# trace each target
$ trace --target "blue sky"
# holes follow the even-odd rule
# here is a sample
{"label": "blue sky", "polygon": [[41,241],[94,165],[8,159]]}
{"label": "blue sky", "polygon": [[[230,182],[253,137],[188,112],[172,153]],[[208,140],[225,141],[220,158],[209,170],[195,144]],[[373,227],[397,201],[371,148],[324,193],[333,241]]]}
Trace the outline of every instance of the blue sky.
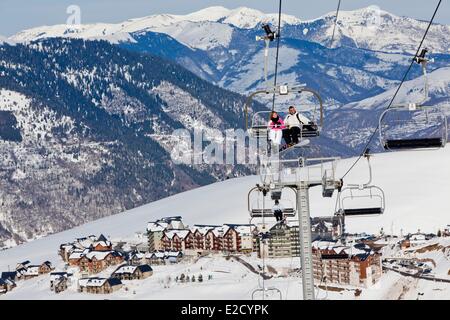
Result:
{"label": "blue sky", "polygon": [[[220,5],[229,8],[235,8],[241,6],[255,8],[267,13],[277,12],[278,0],[168,0],[0,0],[0,34],[8,36],[21,30],[42,25],[64,24],[68,16],[66,10],[68,6],[74,4],[81,7],[81,23],[104,22],[119,22],[127,19],[160,13],[184,14],[210,6]],[[438,0],[342,0],[342,10],[349,10],[364,7],[370,5],[378,5],[383,9],[396,14],[425,20],[430,18]],[[334,11],[337,5],[337,0],[283,0],[283,9],[285,13],[294,15],[302,19],[308,19],[315,18],[330,11]],[[450,24],[450,0],[443,0],[436,22]]]}

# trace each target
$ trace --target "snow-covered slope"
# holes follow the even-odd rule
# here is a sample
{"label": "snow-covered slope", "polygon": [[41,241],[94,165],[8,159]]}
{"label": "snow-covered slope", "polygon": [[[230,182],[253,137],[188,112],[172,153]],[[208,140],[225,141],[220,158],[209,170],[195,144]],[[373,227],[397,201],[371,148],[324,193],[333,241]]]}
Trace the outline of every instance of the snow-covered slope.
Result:
{"label": "snow-covered slope", "polygon": [[[415,232],[419,229],[424,232],[435,232],[450,223],[450,203],[448,196],[450,189],[450,148],[426,152],[406,152],[382,154],[373,157],[374,184],[380,186],[386,192],[386,210],[384,215],[376,217],[347,219],[346,224],[347,231],[377,233],[383,228],[387,232],[401,233]],[[164,216],[181,215],[188,224],[248,223],[248,218],[246,198],[249,189],[259,181],[258,177],[251,176],[243,178],[232,179],[183,193],[109,217],[98,220],[64,232],[52,235],[0,252],[0,271],[25,259],[35,261],[58,260],[57,251],[59,245],[78,237],[102,233],[113,238],[129,236],[136,232],[145,230],[147,222]],[[328,216],[334,213],[335,199],[322,198],[320,188],[313,188],[311,192],[311,210],[313,216]],[[345,183],[363,183],[367,178],[367,167],[362,160],[348,176]],[[354,159],[346,159],[338,164],[338,176],[347,170]]]}

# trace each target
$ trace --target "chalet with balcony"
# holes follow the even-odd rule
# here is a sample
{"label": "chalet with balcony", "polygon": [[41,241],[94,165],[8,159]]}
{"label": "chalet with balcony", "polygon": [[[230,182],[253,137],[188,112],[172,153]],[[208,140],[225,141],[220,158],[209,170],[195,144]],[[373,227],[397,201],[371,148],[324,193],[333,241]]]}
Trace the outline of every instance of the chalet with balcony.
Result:
{"label": "chalet with balcony", "polygon": [[328,283],[350,285],[358,287],[369,287],[378,281],[382,274],[381,261],[381,254],[374,251],[368,246],[363,243],[359,243],[352,246],[344,246],[335,241],[314,241],[312,249],[313,255],[313,270],[315,279],[319,281],[328,281]]}
{"label": "chalet with balcony", "polygon": [[120,289],[123,285],[120,279],[116,278],[105,278],[94,277],[90,278],[83,278],[78,281],[78,291],[83,293],[98,294],[110,294]]}
{"label": "chalet with balcony", "polygon": [[194,249],[194,238],[192,232],[189,230],[180,230],[174,229],[176,230],[169,230],[164,232],[162,239],[163,246],[165,251],[183,251],[189,249]]}
{"label": "chalet with balcony", "polygon": [[78,265],[81,271],[88,272],[86,273],[93,274],[98,273],[104,270],[110,266],[119,264],[124,262],[124,257],[119,253],[115,251],[92,251],[82,256],[78,261]]}
{"label": "chalet with balcony", "polygon": [[212,251],[219,251],[223,250],[223,244],[224,246],[223,239],[223,228],[221,227],[217,227],[208,231],[205,235],[205,250]]}
{"label": "chalet with balcony", "polygon": [[122,280],[140,280],[145,279],[153,275],[153,271],[149,264],[143,264],[138,266],[126,265],[122,265],[117,268],[110,277],[115,278]]}

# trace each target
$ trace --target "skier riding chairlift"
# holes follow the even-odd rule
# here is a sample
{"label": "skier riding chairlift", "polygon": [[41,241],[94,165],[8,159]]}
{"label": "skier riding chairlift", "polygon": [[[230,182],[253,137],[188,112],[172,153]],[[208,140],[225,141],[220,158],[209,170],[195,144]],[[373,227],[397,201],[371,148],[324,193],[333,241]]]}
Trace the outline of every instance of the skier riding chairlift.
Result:
{"label": "skier riding chairlift", "polygon": [[283,131],[283,137],[286,143],[287,147],[293,146],[299,143],[299,138],[303,136],[306,133],[310,133],[317,134],[319,128],[312,121],[303,115],[297,112],[296,108],[294,106],[290,106],[288,110],[288,114],[285,119],[284,123],[286,127]]}
{"label": "skier riding chairlift", "polygon": [[279,202],[279,200],[275,200],[274,206],[272,208],[272,212],[276,219],[278,225],[279,224],[281,226],[285,224],[286,223],[286,219],[284,216],[284,208]]}

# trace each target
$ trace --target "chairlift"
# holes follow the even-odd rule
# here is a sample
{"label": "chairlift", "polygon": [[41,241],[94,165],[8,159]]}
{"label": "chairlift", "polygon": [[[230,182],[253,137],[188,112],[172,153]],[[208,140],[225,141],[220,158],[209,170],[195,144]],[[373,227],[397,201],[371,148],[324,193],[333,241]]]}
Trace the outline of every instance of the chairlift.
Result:
{"label": "chairlift", "polygon": [[263,300],[265,300],[264,298],[267,297],[269,297],[269,293],[271,292],[276,294],[277,295],[279,300],[282,300],[282,291],[275,287],[268,287],[266,288],[260,288],[253,290],[252,295],[252,300],[255,300],[255,294],[261,292],[262,292],[263,295]]}
{"label": "chairlift", "polygon": [[[270,190],[269,188],[265,188],[258,185],[251,189],[248,194],[248,209],[251,219],[256,218],[274,218],[274,215],[272,211],[273,201],[278,200],[281,206],[284,208],[283,213],[284,217],[296,217],[296,203],[295,201],[296,197],[295,190],[288,188]],[[268,196],[270,192],[271,197]]]}
{"label": "chairlift", "polygon": [[421,65],[424,79],[424,96],[423,100],[417,103],[400,104],[387,109],[381,114],[379,121],[379,131],[380,143],[385,150],[403,150],[426,149],[437,149],[445,147],[448,139],[448,124],[447,117],[440,107],[423,105],[429,99],[429,88],[426,67],[429,60],[425,58],[428,49],[423,49],[419,56],[414,58],[417,63]]}
{"label": "chairlift", "polygon": [[349,216],[374,216],[383,214],[385,209],[385,195],[383,190],[379,187],[372,184],[372,170],[370,162],[370,156],[367,150],[364,156],[367,160],[369,169],[369,179],[367,183],[359,185],[357,184],[350,184],[346,187],[342,188],[338,195],[336,205],[338,208],[336,211],[336,215],[340,215],[344,217]]}
{"label": "chairlift", "polygon": [[[308,124],[304,124],[300,125],[299,142],[304,138],[316,137],[320,135],[321,128],[323,125],[323,105],[321,97],[317,92],[302,85],[295,85],[291,86],[283,85],[274,87],[264,90],[260,90],[253,93],[248,97],[244,108],[245,112],[245,126],[250,135],[256,138],[268,138],[269,129],[268,125],[272,111],[270,110],[259,111],[254,113],[249,124],[249,111],[255,96],[261,95],[272,96],[280,96],[306,93],[310,93],[314,95],[318,101],[318,104],[312,105],[312,110],[305,112],[310,118],[312,123]],[[288,114],[287,110],[274,110],[279,114],[280,118],[285,119]],[[302,106],[300,104],[299,113]]]}
{"label": "chairlift", "polygon": [[[412,104],[407,108],[401,106],[397,106],[386,110],[381,116],[379,125],[380,133],[380,142],[385,150],[400,150],[423,149],[437,149],[445,147],[448,137],[448,129],[447,118],[440,108],[432,106],[420,106]],[[414,131],[406,134],[404,132],[413,127]]]}

